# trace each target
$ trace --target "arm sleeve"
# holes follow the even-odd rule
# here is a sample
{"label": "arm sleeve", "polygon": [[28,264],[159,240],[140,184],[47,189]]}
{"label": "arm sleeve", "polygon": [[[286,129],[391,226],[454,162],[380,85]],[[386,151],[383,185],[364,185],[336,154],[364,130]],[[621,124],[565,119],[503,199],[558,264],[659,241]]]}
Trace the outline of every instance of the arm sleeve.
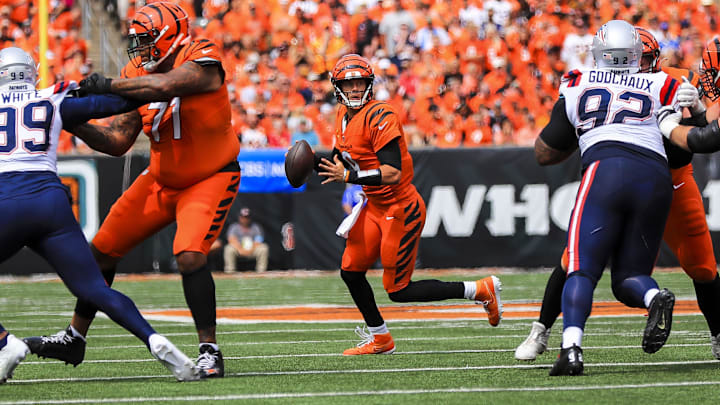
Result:
{"label": "arm sleeve", "polygon": [[376,154],[381,165],[385,164],[393,167],[401,171],[401,154],[399,145],[398,138],[392,138],[386,145],[376,152]]}
{"label": "arm sleeve", "polygon": [[539,136],[548,146],[561,151],[566,151],[577,147],[577,138],[574,126],[569,121],[565,108],[565,98],[561,96],[555,104],[552,111],[550,120],[541,132]]}
{"label": "arm sleeve", "polygon": [[101,118],[124,113],[134,110],[146,103],[141,101],[131,100],[120,96],[109,94],[98,95],[92,94],[85,97],[76,97],[65,98],[60,107],[60,112],[62,119],[64,129],[72,128],[78,125],[82,124],[91,119]]}

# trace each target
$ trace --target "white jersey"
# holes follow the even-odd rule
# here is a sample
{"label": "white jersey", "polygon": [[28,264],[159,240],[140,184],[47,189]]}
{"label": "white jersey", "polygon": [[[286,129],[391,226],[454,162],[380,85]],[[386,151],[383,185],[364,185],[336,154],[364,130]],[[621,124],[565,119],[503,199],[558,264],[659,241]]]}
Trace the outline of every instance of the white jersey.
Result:
{"label": "white jersey", "polygon": [[560,89],[561,96],[565,97],[565,106],[568,119],[575,128],[581,155],[592,146],[602,141],[613,141],[631,144],[650,150],[666,158],[662,135],[658,127],[655,114],[662,106],[675,104],[676,91],[680,83],[664,72],[653,73],[619,74],[603,70],[576,70],[566,73],[563,77]]}
{"label": "white jersey", "polygon": [[57,173],[56,165],[58,140],[63,125],[60,110],[60,105],[69,91],[78,88],[76,82],[64,82],[48,88],[40,90],[33,89],[26,91],[9,89],[13,84],[0,87],[0,173],[32,171],[49,171]]}

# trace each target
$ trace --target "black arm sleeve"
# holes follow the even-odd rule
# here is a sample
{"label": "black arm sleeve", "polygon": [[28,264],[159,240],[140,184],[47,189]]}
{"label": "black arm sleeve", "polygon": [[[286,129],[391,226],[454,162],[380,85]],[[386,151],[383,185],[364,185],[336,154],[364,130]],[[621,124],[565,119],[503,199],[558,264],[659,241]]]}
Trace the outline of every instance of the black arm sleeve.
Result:
{"label": "black arm sleeve", "polygon": [[[321,161],[321,159],[326,156],[324,156],[317,153],[315,153],[314,158],[314,168],[315,172],[319,173],[321,169],[320,169],[319,165]],[[326,158],[332,162],[333,160],[335,155],[340,155],[340,153],[338,149],[334,147],[329,157]]]}
{"label": "black arm sleeve", "polygon": [[702,127],[694,127],[688,132],[687,141],[688,146],[691,151],[697,153],[711,153],[720,150],[720,128],[718,124],[718,120],[715,120],[706,126]]}
{"label": "black arm sleeve", "polygon": [[562,151],[566,151],[577,147],[577,138],[574,127],[570,122],[567,116],[565,108],[565,99],[562,95],[555,104],[552,111],[549,123],[544,127],[539,136],[549,147]]}
{"label": "black arm sleeve", "polygon": [[378,151],[376,153],[381,165],[388,165],[393,167],[401,171],[401,154],[399,145],[398,138],[394,138],[384,146]]}

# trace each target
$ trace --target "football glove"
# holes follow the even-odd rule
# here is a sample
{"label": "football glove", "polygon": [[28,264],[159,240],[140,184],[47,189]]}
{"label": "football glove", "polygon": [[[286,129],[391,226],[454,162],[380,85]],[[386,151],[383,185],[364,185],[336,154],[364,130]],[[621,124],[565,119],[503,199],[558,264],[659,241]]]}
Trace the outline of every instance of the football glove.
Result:
{"label": "football glove", "polygon": [[670,139],[672,131],[679,125],[682,118],[682,113],[677,111],[671,106],[665,106],[658,111],[657,116],[658,126],[660,130],[664,137]]}
{"label": "football glove", "polygon": [[86,78],[80,81],[80,92],[87,94],[106,94],[111,92],[111,87],[112,79],[106,77],[99,73],[92,73]]}
{"label": "football glove", "polygon": [[683,82],[678,88],[676,96],[677,102],[680,107],[685,107],[689,108],[692,115],[696,115],[705,112],[706,108],[700,99],[699,90],[689,82],[687,78],[683,76]]}

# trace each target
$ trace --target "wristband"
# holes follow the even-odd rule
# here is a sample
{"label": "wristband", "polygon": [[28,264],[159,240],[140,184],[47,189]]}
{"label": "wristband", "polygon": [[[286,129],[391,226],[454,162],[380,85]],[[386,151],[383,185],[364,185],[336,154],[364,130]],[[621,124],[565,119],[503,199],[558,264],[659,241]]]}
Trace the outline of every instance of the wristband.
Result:
{"label": "wristband", "polygon": [[381,185],[381,174],[380,169],[363,170],[357,171],[350,169],[345,169],[343,179],[344,177],[344,182],[349,183],[363,185],[370,185],[377,186]]}

